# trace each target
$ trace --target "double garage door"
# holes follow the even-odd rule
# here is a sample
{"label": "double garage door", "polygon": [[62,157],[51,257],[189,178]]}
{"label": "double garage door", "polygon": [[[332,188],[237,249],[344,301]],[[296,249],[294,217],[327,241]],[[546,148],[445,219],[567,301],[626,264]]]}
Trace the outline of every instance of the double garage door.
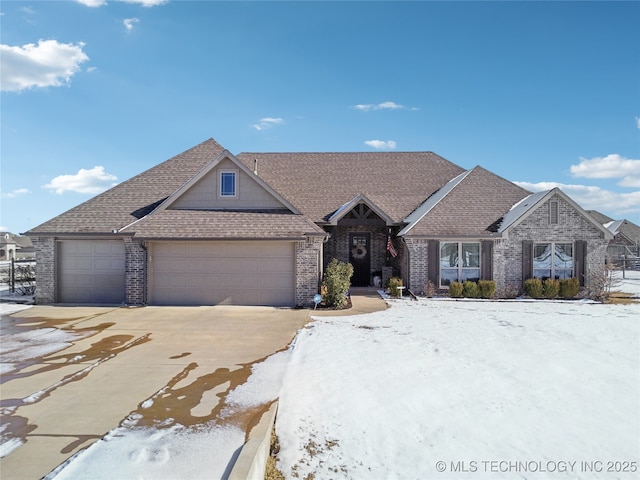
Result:
{"label": "double garage door", "polygon": [[[293,242],[152,242],[148,249],[148,302],[153,305],[215,305],[219,304],[291,306],[295,305],[295,251]],[[58,243],[58,301],[64,303],[122,304],[125,300],[125,279],[126,263],[124,242],[115,240],[63,240]]]}
{"label": "double garage door", "polygon": [[149,248],[149,302],[154,305],[214,305],[218,304],[291,306],[295,304],[295,258],[294,243],[290,242],[152,242]]}

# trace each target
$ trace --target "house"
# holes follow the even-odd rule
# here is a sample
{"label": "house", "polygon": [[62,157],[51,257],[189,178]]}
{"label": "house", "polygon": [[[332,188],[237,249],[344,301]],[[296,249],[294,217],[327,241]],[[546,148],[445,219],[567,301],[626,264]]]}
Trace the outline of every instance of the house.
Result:
{"label": "house", "polygon": [[231,153],[211,138],[202,143],[130,179],[27,232],[37,249],[37,303],[112,303],[166,305],[200,305],[223,304],[295,306],[310,304],[318,291],[325,265],[333,258],[354,264],[353,286],[367,286],[397,274],[411,290],[421,292],[428,281],[445,290],[453,280],[494,279],[499,290],[521,289],[523,281],[531,276],[562,278],[577,276],[584,286],[590,275],[604,268],[604,253],[612,234],[559,189],[533,194],[480,167],[464,169],[431,152],[309,153]]}
{"label": "house", "polygon": [[640,268],[640,227],[627,219],[615,220],[595,210],[590,210],[587,212],[613,234],[613,238],[609,243],[606,254],[607,260],[611,262],[615,265],[622,265],[624,260],[626,268]]}
{"label": "house", "polygon": [[4,232],[0,232],[0,261],[7,261],[13,259],[18,259],[33,258],[35,253],[30,238],[25,236],[16,235],[12,233],[2,231]]}

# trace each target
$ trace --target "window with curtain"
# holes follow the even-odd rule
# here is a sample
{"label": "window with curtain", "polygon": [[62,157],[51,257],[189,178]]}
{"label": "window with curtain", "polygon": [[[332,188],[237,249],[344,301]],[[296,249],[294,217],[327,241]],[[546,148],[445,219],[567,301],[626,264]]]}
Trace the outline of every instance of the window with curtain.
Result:
{"label": "window with curtain", "polygon": [[447,287],[451,282],[455,281],[462,282],[466,280],[474,281],[478,281],[480,277],[480,242],[442,242],[440,245],[440,287]]}

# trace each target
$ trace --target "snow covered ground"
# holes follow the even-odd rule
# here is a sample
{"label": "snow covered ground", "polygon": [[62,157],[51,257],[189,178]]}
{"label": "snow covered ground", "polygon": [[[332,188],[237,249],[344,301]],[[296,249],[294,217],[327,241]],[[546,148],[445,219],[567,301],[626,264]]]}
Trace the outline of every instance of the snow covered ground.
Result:
{"label": "snow covered ground", "polygon": [[[395,301],[389,310],[363,316],[322,318],[300,332],[286,374],[280,400],[277,428],[281,446],[278,465],[287,478],[304,478],[312,472],[315,480],[334,478],[365,479],[438,479],[465,478],[552,479],[557,478],[632,479],[640,475],[640,305],[604,305],[587,302],[516,301],[512,302],[455,301],[443,300]],[[640,294],[640,276],[635,272],[620,290]]]}
{"label": "snow covered ground", "polygon": [[[640,305],[603,305],[585,301],[504,301],[394,300],[389,310],[361,316],[320,318],[301,330],[292,350],[279,353],[254,366],[252,377],[225,398],[224,416],[232,419],[236,411],[263,405],[280,396],[277,430],[281,445],[278,465],[288,479],[303,479],[312,472],[316,480],[334,478],[357,479],[579,479],[638,479],[640,464]],[[138,479],[225,478],[245,433],[223,421],[192,427],[140,427],[135,412],[101,440],[79,453],[48,478],[99,478]],[[627,272],[628,279],[617,289],[640,296],[640,272]],[[24,306],[1,305],[3,315]],[[37,337],[18,341],[40,348]],[[141,399],[140,409],[154,399]],[[61,349],[69,339],[59,338]]]}

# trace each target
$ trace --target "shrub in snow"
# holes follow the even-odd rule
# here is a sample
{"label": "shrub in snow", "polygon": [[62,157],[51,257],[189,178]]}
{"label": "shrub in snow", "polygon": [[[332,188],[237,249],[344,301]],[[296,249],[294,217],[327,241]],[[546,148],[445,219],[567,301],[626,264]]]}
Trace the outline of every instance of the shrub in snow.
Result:
{"label": "shrub in snow", "polygon": [[568,299],[576,297],[578,295],[580,287],[578,278],[572,278],[568,279],[563,279],[559,281],[559,296],[564,299]]}
{"label": "shrub in snow", "polygon": [[433,282],[429,281],[424,285],[424,295],[430,298],[435,296],[436,292],[436,288]]}
{"label": "shrub in snow", "polygon": [[491,280],[479,280],[478,283],[479,297],[486,299],[490,299],[494,296],[496,289],[496,285],[495,281]]}
{"label": "shrub in snow", "polygon": [[399,287],[403,286],[403,282],[401,278],[397,277],[393,277],[389,278],[388,283],[389,295],[393,297],[399,297],[401,294]]}
{"label": "shrub in snow", "polygon": [[463,284],[456,281],[453,281],[449,286],[449,293],[452,298],[461,298],[463,295]]}
{"label": "shrub in snow", "polygon": [[332,308],[337,309],[343,308],[346,303],[346,296],[350,286],[350,281],[353,274],[353,266],[349,263],[341,262],[334,258],[329,264],[326,269],[321,290],[325,304]]}
{"label": "shrub in snow", "polygon": [[463,282],[463,296],[469,298],[477,298],[479,297],[479,293],[478,284],[472,281],[467,280]]}
{"label": "shrub in snow", "polygon": [[542,286],[543,290],[543,296],[548,299],[552,299],[558,296],[560,285],[559,281],[554,279],[545,279]]}
{"label": "shrub in snow", "polygon": [[537,278],[533,278],[525,280],[524,284],[524,288],[525,292],[529,297],[534,298],[543,298],[543,288],[542,281]]}

